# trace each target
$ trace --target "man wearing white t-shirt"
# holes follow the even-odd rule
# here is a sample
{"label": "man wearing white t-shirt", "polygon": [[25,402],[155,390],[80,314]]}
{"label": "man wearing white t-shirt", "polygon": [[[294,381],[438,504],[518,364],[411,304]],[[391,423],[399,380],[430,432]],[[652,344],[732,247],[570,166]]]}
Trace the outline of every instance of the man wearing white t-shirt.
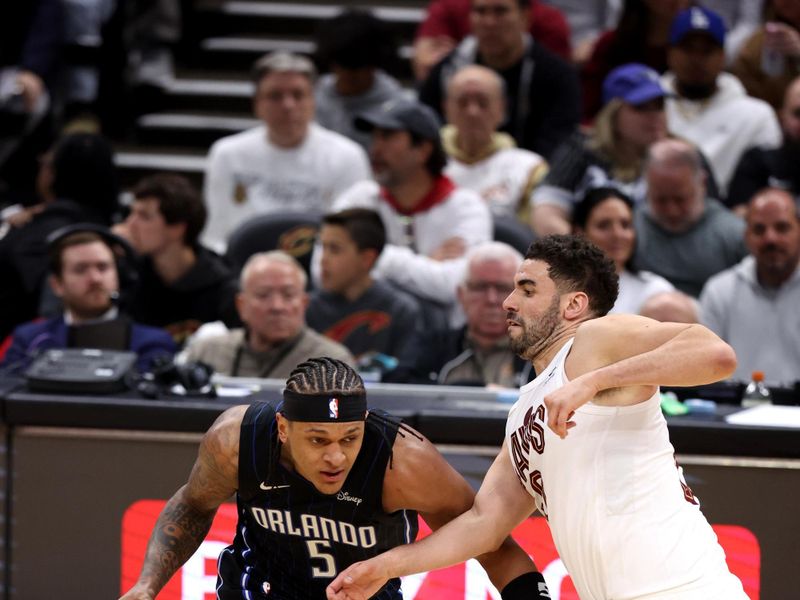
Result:
{"label": "man wearing white t-shirt", "polygon": [[208,223],[203,234],[203,242],[218,251],[224,251],[230,234],[239,225],[255,215],[273,212],[326,212],[336,196],[356,182],[369,178],[369,166],[366,155],[359,145],[343,136],[313,123],[314,111],[313,87],[316,71],[311,61],[304,57],[285,52],[275,52],[258,60],[254,67],[255,90],[254,113],[265,124],[218,140],[210,149],[205,182],[205,198],[209,213]]}

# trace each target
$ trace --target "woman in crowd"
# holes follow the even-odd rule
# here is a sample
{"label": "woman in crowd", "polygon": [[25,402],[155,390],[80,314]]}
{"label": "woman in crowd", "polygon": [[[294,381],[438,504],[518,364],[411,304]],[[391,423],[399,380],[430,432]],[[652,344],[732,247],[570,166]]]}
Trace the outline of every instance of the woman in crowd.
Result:
{"label": "woman in crowd", "polygon": [[[648,149],[652,144],[669,136],[664,105],[665,91],[656,72],[643,64],[629,63],[616,68],[608,76],[603,85],[604,106],[598,115],[590,134],[576,133],[557,148],[551,161],[549,173],[532,194],[530,226],[539,235],[570,233],[571,217],[575,204],[587,191],[597,187],[610,186],[620,189],[637,203],[645,200],[646,184],[642,176]],[[705,158],[701,157],[707,174],[708,195],[718,199],[718,188]]]}
{"label": "woman in crowd", "polygon": [[633,264],[633,258],[636,241],[633,219],[633,202],[628,196],[616,189],[609,187],[601,187],[589,191],[577,205],[574,212],[574,232],[585,236],[602,250],[614,261],[619,279],[619,295],[611,313],[627,313],[638,314],[648,299],[663,292],[671,292],[675,289],[666,279],[647,271],[638,271]]}

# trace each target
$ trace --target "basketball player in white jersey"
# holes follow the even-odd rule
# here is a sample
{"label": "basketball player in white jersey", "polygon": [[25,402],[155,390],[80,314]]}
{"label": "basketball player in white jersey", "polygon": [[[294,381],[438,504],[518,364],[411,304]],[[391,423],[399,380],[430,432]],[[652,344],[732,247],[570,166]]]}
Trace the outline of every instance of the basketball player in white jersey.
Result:
{"label": "basketball player in white jersey", "polygon": [[687,386],[706,384],[728,377],[737,366],[734,351],[704,326],[661,322],[630,315],[604,316],[614,303],[618,289],[613,263],[586,239],[570,236],[548,236],[532,244],[515,278],[515,290],[505,299],[512,349],[532,362],[539,376],[521,389],[520,398],[510,411],[502,450],[490,468],[470,510],[421,542],[396,548],[346,570],[327,588],[328,599],[350,600],[367,598],[389,578],[447,566],[492,549],[536,508],[547,518],[555,544],[582,600],[746,600],[742,585],[726,566],[724,553],[675,463],[674,452],[659,404],[658,385]]}

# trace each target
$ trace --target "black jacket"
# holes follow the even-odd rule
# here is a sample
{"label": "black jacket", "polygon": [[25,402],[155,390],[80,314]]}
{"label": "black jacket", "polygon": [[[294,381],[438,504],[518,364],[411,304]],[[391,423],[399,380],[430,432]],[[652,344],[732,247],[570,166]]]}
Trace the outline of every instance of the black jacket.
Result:
{"label": "black jacket", "polygon": [[144,259],[140,267],[139,280],[128,303],[128,311],[137,322],[166,329],[179,345],[204,322],[223,321],[228,327],[238,327],[240,322],[235,306],[235,297],[238,290],[236,275],[222,257],[203,247],[197,247],[197,263],[186,274],[172,284],[165,284],[155,271],[149,258]]}
{"label": "black jacket", "polygon": [[755,193],[766,187],[780,187],[786,189],[796,196],[800,194],[800,143],[785,143],[780,148],[768,149],[760,147],[752,147],[742,155],[730,184],[726,205],[731,207],[747,203]]}

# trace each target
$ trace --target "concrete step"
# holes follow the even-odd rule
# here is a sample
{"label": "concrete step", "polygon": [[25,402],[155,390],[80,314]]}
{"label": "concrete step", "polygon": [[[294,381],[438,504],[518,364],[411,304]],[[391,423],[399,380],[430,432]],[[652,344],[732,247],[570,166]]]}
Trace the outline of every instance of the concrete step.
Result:
{"label": "concrete step", "polygon": [[160,112],[141,116],[137,120],[137,139],[140,143],[155,145],[178,145],[194,147],[205,152],[212,143],[220,138],[258,125],[259,121],[255,118],[232,114],[195,113],[191,112]]}
{"label": "concrete step", "polygon": [[206,154],[198,154],[196,150],[191,148],[163,148],[128,146],[116,148],[115,155],[115,162],[123,187],[131,187],[143,177],[154,173],[165,172],[178,173],[186,177],[200,189],[202,188],[206,159]]}
{"label": "concrete step", "polygon": [[[262,0],[228,0],[216,5],[212,5],[201,11],[198,17],[199,30],[209,35],[224,33],[258,32],[283,35],[292,34],[313,35],[321,21],[336,16],[347,6],[339,4],[330,4],[310,2],[273,2]],[[419,23],[425,15],[424,6],[412,5],[404,6],[363,3],[349,5],[355,8],[363,8],[372,11],[374,15],[388,22],[402,39],[410,40]]]}
{"label": "concrete step", "polygon": [[[215,68],[223,68],[243,73],[247,73],[255,61],[264,54],[275,51],[283,50],[305,55],[313,58],[317,46],[312,38],[296,37],[282,37],[267,35],[231,35],[205,38],[200,43],[200,51],[195,55],[198,65]],[[392,74],[402,79],[411,77],[410,59],[413,51],[410,43],[398,47],[397,68]]]}

